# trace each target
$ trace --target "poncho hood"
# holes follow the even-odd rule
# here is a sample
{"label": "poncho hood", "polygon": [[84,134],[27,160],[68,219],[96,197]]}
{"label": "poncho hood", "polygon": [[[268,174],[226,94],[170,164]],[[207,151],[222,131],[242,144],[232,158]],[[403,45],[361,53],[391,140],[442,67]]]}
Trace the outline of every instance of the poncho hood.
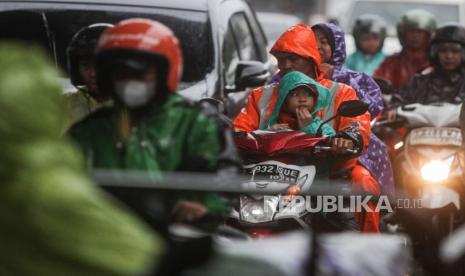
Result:
{"label": "poncho hood", "polygon": [[318,96],[317,94],[316,104],[312,112],[312,116],[320,110],[330,104],[331,98],[330,91],[325,87],[306,75],[298,71],[292,71],[283,76],[280,82],[278,89],[278,97],[275,106],[267,124],[266,125],[266,129],[278,122],[279,115],[281,111],[283,105],[288,95],[292,90],[301,85],[308,85],[316,89]]}

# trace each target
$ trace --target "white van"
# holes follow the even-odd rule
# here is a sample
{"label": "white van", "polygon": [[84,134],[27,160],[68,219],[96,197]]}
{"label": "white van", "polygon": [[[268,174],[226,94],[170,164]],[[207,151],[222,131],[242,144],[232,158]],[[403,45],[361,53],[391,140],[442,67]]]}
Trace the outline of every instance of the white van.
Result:
{"label": "white van", "polygon": [[438,26],[448,22],[456,22],[465,25],[465,0],[373,0],[326,0],[326,15],[332,18],[337,18],[341,26],[346,33],[347,52],[349,54],[355,51],[355,45],[351,34],[353,23],[358,16],[368,13],[376,14],[385,19],[388,24],[388,36],[385,42],[384,51],[389,54],[399,51],[401,47],[396,37],[396,24],[402,14],[411,9],[422,9],[430,12],[435,15],[438,22]]}

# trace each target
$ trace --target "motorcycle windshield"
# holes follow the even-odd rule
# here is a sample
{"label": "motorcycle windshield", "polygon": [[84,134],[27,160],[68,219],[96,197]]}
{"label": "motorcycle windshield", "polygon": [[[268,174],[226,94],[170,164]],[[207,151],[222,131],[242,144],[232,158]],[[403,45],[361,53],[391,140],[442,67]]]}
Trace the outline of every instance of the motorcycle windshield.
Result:
{"label": "motorcycle windshield", "polygon": [[435,104],[426,105],[418,104],[413,104],[398,108],[398,115],[406,119],[408,123],[411,128],[426,127],[459,127],[460,125],[459,116],[461,108],[461,105],[457,105],[448,103],[437,103]]}
{"label": "motorcycle windshield", "polygon": [[307,134],[301,131],[282,131],[278,132],[260,131],[255,131],[257,132],[248,133],[247,136],[239,136],[235,137],[235,142],[240,151],[245,154],[262,154],[270,156],[279,154],[302,155],[308,155],[315,146],[322,142],[329,141],[329,137],[317,137],[313,135]]}

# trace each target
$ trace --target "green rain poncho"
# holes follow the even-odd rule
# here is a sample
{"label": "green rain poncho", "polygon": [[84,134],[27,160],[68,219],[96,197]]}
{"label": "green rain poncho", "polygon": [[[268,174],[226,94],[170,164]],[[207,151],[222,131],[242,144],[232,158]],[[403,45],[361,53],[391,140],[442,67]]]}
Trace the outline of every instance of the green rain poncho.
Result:
{"label": "green rain poncho", "polygon": [[153,267],[163,252],[163,244],[144,224],[131,215],[122,207],[99,191],[88,179],[79,152],[67,141],[61,139],[60,135],[66,123],[65,105],[57,75],[42,53],[36,49],[18,45],[2,44],[0,48],[0,119],[0,180],[0,275],[131,275],[142,274]]}
{"label": "green rain poncho", "polygon": [[[283,77],[280,81],[277,101],[272,113],[266,125],[266,129],[277,123],[281,109],[289,93],[298,86],[304,84],[313,86],[317,90],[318,94],[316,105],[312,112],[313,120],[311,124],[300,130],[310,134],[316,134],[319,127],[322,123],[321,118],[317,117],[316,114],[321,109],[326,107],[330,104],[331,98],[329,90],[306,75],[298,71],[292,71],[283,76]],[[333,136],[337,133],[330,125],[326,124],[322,128],[322,134],[328,136]]]}
{"label": "green rain poncho", "polygon": [[[69,133],[72,138],[79,145],[87,159],[88,168],[123,170],[146,172],[151,175],[159,175],[164,172],[183,171],[200,172],[214,172],[217,168],[218,162],[223,150],[222,132],[215,120],[177,94],[167,92],[166,100],[162,102],[152,102],[149,110],[133,118],[127,139],[123,139],[120,130],[120,119],[124,112],[132,113],[117,105],[111,109],[100,110],[74,126]],[[169,201],[174,204],[177,199],[186,199],[201,202],[207,207],[210,213],[222,214],[228,210],[222,199],[215,194],[204,193],[179,192]]]}

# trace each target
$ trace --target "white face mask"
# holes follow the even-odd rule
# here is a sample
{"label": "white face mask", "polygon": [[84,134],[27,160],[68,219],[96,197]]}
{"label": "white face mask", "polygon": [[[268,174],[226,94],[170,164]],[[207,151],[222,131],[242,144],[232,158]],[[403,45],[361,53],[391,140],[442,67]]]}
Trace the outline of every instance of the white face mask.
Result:
{"label": "white face mask", "polygon": [[156,81],[150,81],[150,82],[134,80],[115,81],[115,91],[120,100],[129,108],[135,108],[143,106],[148,103],[155,93]]}

